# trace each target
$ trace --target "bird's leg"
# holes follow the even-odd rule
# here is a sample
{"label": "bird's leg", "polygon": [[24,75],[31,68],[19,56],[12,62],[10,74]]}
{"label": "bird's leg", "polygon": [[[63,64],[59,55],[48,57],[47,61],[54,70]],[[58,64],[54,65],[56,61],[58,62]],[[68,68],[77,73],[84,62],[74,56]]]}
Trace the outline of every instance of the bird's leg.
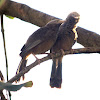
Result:
{"label": "bird's leg", "polygon": [[54,87],[61,88],[62,78],[62,58],[61,56],[58,60],[58,66],[56,70],[56,85],[55,83],[56,86]]}
{"label": "bird's leg", "polygon": [[38,62],[39,66],[40,64],[40,59],[37,58],[35,54],[32,53]]}
{"label": "bird's leg", "polygon": [[57,59],[53,59],[52,69],[51,74],[50,81],[50,85],[52,88],[56,86],[55,85],[56,80],[55,80],[56,68],[58,60]]}
{"label": "bird's leg", "polygon": [[52,56],[56,53],[53,52],[49,52],[51,53],[40,53],[43,54],[48,54],[53,60],[54,57]]}
{"label": "bird's leg", "polygon": [[60,49],[62,56],[62,58],[64,54],[65,56],[65,53],[63,49]]}

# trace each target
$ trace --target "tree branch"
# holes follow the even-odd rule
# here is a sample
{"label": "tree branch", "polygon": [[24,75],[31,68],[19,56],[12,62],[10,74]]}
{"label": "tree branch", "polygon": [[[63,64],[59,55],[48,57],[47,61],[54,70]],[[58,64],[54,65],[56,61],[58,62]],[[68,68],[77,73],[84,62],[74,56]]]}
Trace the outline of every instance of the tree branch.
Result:
{"label": "tree branch", "polygon": [[[6,15],[7,15],[11,16],[16,17],[24,21],[31,23],[40,27],[42,27],[43,26],[51,20],[55,19],[59,19],[55,17],[54,17],[39,11],[29,7],[30,6],[28,6],[24,4],[18,3],[13,1],[9,1],[8,4],[10,5],[3,9],[0,9],[1,12],[3,10],[5,12],[2,12]],[[7,1],[9,0],[5,0]]]}
{"label": "tree branch", "polygon": [[[53,16],[46,14],[37,10],[33,9],[28,6],[27,5],[15,2],[14,1],[4,0],[5,1],[3,5],[3,6],[0,7],[0,14],[5,14],[11,16],[16,17],[22,20],[33,24],[41,27],[43,26],[51,20],[56,19],[60,19]],[[78,36],[79,36],[77,42],[86,47],[100,47],[100,35],[99,35],[94,32],[92,32],[80,27],[77,28]]]}
{"label": "tree branch", "polygon": [[[31,8],[24,4],[18,3],[13,1],[5,0],[1,0],[0,2],[3,1],[4,1],[0,6],[0,13],[1,15],[4,14],[11,16],[16,17],[22,20],[36,25],[41,27],[43,26],[51,20],[56,19],[60,19],[55,17],[44,13]],[[72,51],[66,51],[65,54],[74,54],[89,53],[100,53],[100,35],[99,35],[94,32],[89,31],[80,27],[77,28],[78,36],[79,36],[77,42],[81,44],[86,47],[90,47],[88,48],[76,49],[70,50]],[[28,66],[21,72],[17,75],[16,75],[11,79],[7,82],[11,82],[11,83],[18,79],[21,76],[29,71],[29,70],[37,65],[38,65],[38,61],[35,61],[35,62]],[[52,58],[49,56],[47,56],[45,57],[41,59],[40,58],[40,63],[41,63],[50,59]],[[54,57],[58,57],[62,55],[60,53],[56,53],[58,54],[54,55]]]}
{"label": "tree branch", "polygon": [[84,29],[80,27],[77,28],[78,36],[77,42],[81,44],[85,47],[100,47],[100,35],[94,32]]}
{"label": "tree branch", "polygon": [[[97,47],[86,47],[88,48],[74,49],[73,49],[69,51],[65,51],[65,55],[72,54],[77,54],[88,53],[86,54],[91,53],[100,53],[100,47],[95,48]],[[22,71],[18,74],[16,75],[8,81],[8,82],[12,83],[18,79],[26,73],[30,71],[29,70],[38,65],[38,61],[36,59],[36,61],[28,66]],[[44,62],[45,61],[50,60],[52,57],[49,55],[45,57],[41,59],[40,58],[40,63]],[[57,53],[51,56],[55,57],[53,58],[57,58],[63,55],[61,53],[60,51],[59,53]]]}

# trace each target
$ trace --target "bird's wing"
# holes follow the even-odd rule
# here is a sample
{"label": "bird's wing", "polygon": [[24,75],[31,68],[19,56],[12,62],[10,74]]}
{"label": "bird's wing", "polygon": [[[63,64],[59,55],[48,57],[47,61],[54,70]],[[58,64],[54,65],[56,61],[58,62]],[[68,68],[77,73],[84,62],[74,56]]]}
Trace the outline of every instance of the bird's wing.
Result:
{"label": "bird's wing", "polygon": [[36,46],[41,43],[41,40],[37,40],[33,42],[32,42],[27,45],[25,45],[25,48],[21,51],[25,50],[26,51],[30,50]]}
{"label": "bird's wing", "polygon": [[49,38],[50,32],[48,35],[48,31],[46,27],[43,27],[41,28],[36,31],[30,36],[25,44],[22,48],[21,51],[27,51],[33,48],[38,45],[44,41]]}

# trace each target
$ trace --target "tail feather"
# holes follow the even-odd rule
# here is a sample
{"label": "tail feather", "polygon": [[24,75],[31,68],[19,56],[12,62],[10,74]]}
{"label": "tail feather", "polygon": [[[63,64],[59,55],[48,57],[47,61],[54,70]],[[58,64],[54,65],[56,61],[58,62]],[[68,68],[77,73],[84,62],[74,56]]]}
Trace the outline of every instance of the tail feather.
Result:
{"label": "tail feather", "polygon": [[[16,74],[17,74],[23,70],[26,66],[27,60],[25,59],[21,59],[21,60],[17,69]],[[24,81],[24,74],[22,77]],[[16,81],[20,81],[20,77],[19,79]]]}
{"label": "tail feather", "polygon": [[53,59],[52,69],[51,74],[50,81],[50,85],[52,88],[55,87],[55,81],[56,69],[57,60],[55,59]]}
{"label": "tail feather", "polygon": [[51,73],[50,84],[51,88],[57,87],[55,88],[61,88],[62,80],[62,57],[60,58],[57,60],[58,59],[54,60],[53,58],[52,72]]}

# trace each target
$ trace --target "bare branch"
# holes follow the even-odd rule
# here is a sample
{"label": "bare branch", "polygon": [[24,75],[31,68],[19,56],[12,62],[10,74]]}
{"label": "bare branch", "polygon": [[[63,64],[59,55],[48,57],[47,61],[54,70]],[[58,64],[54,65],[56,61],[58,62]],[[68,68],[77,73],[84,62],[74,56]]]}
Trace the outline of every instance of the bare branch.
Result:
{"label": "bare branch", "polygon": [[[43,26],[51,20],[56,19],[60,19],[55,17],[44,13],[31,8],[26,5],[12,1],[7,0],[3,0],[6,1],[1,4],[3,5],[0,5],[0,13],[1,15],[4,14],[11,16],[16,17],[22,20],[36,25],[41,27]],[[92,47],[90,48],[74,49],[70,51],[66,51],[65,54],[74,54],[89,53],[100,53],[100,35],[99,35],[94,32],[89,31],[80,27],[78,27],[77,30],[79,38],[78,38],[77,42],[81,44],[86,47]],[[35,62],[28,66],[21,72],[17,75],[16,75],[11,79],[7,82],[11,82],[11,83],[18,79],[21,76],[29,71],[29,70],[37,65],[38,65],[38,61],[35,61]],[[52,58],[49,56],[47,56],[45,57],[40,60],[41,62],[41,63],[50,59]],[[62,55],[59,53],[55,55],[54,56],[54,57],[58,57]]]}
{"label": "bare branch", "polygon": [[77,42],[81,44],[85,47],[100,47],[100,35],[94,32],[84,29],[80,27],[77,28],[78,36]]}
{"label": "bare branch", "polygon": [[[3,4],[4,5],[0,7],[0,14],[3,14],[1,13],[11,16],[16,17],[22,20],[33,24],[41,27],[43,26],[51,20],[56,19],[60,19],[53,16],[46,14],[37,10],[33,9],[28,6],[27,5],[15,2],[14,1],[4,0],[6,2]],[[99,35],[94,32],[89,31],[80,27],[78,27],[77,30],[79,37],[77,41],[79,43],[86,47],[100,47],[100,35]]]}
{"label": "bare branch", "polygon": [[[100,47],[94,48],[96,47],[86,47],[88,48],[74,49],[73,49],[69,51],[65,51],[65,55],[72,54],[77,54],[88,53],[86,54],[91,53],[100,53]],[[11,83],[15,81],[25,74],[26,73],[31,69],[36,66],[38,65],[38,61],[36,59],[36,61],[28,66],[22,71],[18,74],[13,77],[13,78],[8,81],[9,82]],[[49,55],[45,57],[41,59],[40,58],[40,63],[42,63],[43,62],[51,59],[50,55]],[[52,56],[55,58],[62,56],[61,52],[57,53]]]}
{"label": "bare branch", "polygon": [[[15,2],[14,1],[4,0],[5,1],[1,4],[3,5],[0,5],[0,14],[5,14],[11,16],[16,17],[27,22],[29,22],[36,25],[41,27],[45,25],[45,24],[51,20],[56,19],[60,19],[55,17],[44,13],[31,8],[26,5]],[[77,30],[79,37],[77,41],[79,42],[77,43],[79,43],[86,47],[94,47],[92,48],[86,48],[78,49],[74,49],[70,51],[66,51],[65,54],[74,54],[89,53],[100,53],[100,47],[99,49],[100,43],[99,45],[100,41],[100,35],[97,34],[93,32],[87,30],[80,27],[78,27]],[[21,72],[17,75],[16,75],[11,79],[7,82],[11,82],[11,83],[18,79],[21,76],[29,71],[29,70],[37,65],[38,65],[38,61],[35,61],[35,62],[28,66]],[[42,61],[39,63],[41,63],[50,59],[52,58],[49,56],[47,56],[43,58],[39,61]],[[58,54],[54,55],[54,57],[58,57],[62,55],[60,53],[56,53]]]}
{"label": "bare branch", "polygon": [[[43,26],[51,20],[55,19],[59,19],[57,18],[52,16],[39,11],[31,8],[28,6],[27,5],[15,2],[14,1],[4,0],[7,1],[6,6],[5,4],[6,8],[2,9],[4,8],[0,9],[0,15],[2,11],[5,15],[7,15],[11,16],[16,17],[22,20],[33,24],[41,27]],[[8,5],[10,6],[7,6]]]}

